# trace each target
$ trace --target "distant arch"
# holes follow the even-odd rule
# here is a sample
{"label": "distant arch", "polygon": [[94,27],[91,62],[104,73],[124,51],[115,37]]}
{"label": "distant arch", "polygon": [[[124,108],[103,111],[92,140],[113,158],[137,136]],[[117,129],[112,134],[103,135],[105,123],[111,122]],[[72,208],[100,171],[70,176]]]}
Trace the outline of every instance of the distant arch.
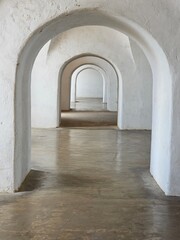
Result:
{"label": "distant arch", "polygon": [[[118,71],[110,62],[103,58],[99,56],[95,55],[79,55],[72,58],[68,60],[62,67],[59,72],[59,88],[58,93],[61,95],[57,98],[62,100],[57,104],[59,107],[59,113],[56,115],[60,116],[61,109],[61,105],[63,107],[62,110],[66,110],[66,111],[70,110],[70,101],[71,77],[73,73],[79,66],[83,66],[90,63],[95,64],[102,68],[106,72],[107,86],[108,91],[107,92],[107,110],[112,111],[117,111],[118,97],[118,89],[120,93],[122,89],[121,87],[120,91],[118,87],[122,85],[121,73],[116,71]],[[120,100],[122,96],[119,96]],[[60,125],[60,118],[59,120],[58,119]]]}
{"label": "distant arch", "polygon": [[79,67],[72,73],[71,80],[71,101],[76,102],[77,90],[77,81],[79,74],[83,71],[90,69],[95,70],[101,75],[103,82],[103,103],[106,103],[107,101],[107,78],[106,73],[102,68],[95,64],[86,64]]}

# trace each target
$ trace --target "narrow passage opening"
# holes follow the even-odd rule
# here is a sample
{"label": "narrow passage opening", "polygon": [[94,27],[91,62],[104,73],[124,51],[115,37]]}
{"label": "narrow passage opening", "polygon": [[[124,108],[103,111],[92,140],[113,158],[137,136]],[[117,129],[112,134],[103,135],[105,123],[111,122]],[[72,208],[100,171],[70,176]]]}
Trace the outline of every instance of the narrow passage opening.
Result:
{"label": "narrow passage opening", "polygon": [[[61,123],[60,127],[102,127],[106,126],[113,127],[117,126],[117,111],[107,111],[107,102],[103,102],[104,91],[107,89],[103,86],[104,82],[102,76],[97,70],[91,69],[86,69],[77,74],[71,76],[71,97],[70,111],[61,111]],[[76,84],[72,84],[73,82]]]}

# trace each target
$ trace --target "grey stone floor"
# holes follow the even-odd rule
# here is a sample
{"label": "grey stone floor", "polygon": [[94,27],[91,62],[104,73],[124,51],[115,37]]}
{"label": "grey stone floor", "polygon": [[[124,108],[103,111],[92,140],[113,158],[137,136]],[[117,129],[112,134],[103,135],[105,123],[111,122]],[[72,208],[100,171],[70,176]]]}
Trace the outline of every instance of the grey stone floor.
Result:
{"label": "grey stone floor", "polygon": [[101,98],[78,98],[76,102],[75,103],[71,102],[71,109],[74,111],[98,111],[96,112],[101,111],[107,111],[107,104],[103,104],[103,99]]}
{"label": "grey stone floor", "polygon": [[[66,128],[44,130],[32,129],[32,169],[22,186],[19,192],[12,194],[0,194],[0,240],[70,240],[180,240],[180,198],[166,197],[149,173],[150,141],[151,136],[149,131],[119,131],[114,124],[115,116],[106,112],[98,114],[94,112],[80,114],[76,112],[76,121],[72,121],[75,115],[70,116],[70,122],[64,121]],[[91,103],[87,106],[79,104],[78,110],[92,106],[97,103]],[[110,117],[112,121],[107,127],[103,122],[110,122]],[[97,105],[98,109],[104,111],[103,106]],[[96,121],[89,121],[90,116]],[[97,127],[99,121],[102,126]]]}
{"label": "grey stone floor", "polygon": [[0,239],[7,240],[25,240],[29,239],[38,240],[44,239],[77,240],[108,240],[118,239],[135,240],[180,240],[180,234],[179,224],[180,220],[180,198],[166,197],[156,184],[149,173],[150,137],[150,132],[144,131],[119,131],[116,129],[91,129],[85,128],[79,129],[63,128],[65,129],[47,130],[32,130],[32,170],[21,188],[20,192],[13,194],[0,194]]}

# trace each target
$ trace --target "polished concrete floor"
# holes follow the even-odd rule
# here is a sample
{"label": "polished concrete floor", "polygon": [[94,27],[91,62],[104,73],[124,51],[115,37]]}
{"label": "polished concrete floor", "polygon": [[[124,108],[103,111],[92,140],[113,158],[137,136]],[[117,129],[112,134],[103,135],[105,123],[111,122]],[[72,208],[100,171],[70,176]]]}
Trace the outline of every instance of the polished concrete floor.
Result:
{"label": "polished concrete floor", "polygon": [[112,126],[117,126],[117,113],[115,112],[101,111],[97,112],[85,111],[87,112],[78,111],[74,111],[72,112],[62,112],[61,115],[61,127],[94,127],[98,126],[101,127],[105,126],[109,126],[114,127]]}
{"label": "polished concrete floor", "polygon": [[14,194],[0,194],[0,239],[5,240],[25,240],[29,239],[38,240],[132,240],[180,240],[180,198],[170,197],[165,196],[151,176],[149,172],[150,140],[151,136],[149,131],[119,131],[115,128],[109,127],[84,127],[72,128],[49,129],[32,129],[32,170],[20,190],[20,191]]}
{"label": "polished concrete floor", "polygon": [[71,109],[77,111],[106,111],[107,109],[107,104],[103,104],[103,99],[101,98],[77,98],[77,100],[74,104],[74,102],[71,102]]}
{"label": "polished concrete floor", "polygon": [[79,98],[76,103],[71,103],[71,107],[72,107],[71,111],[66,111],[61,113],[61,127],[94,127],[99,126],[97,127],[109,126],[114,127],[112,126],[117,126],[117,112],[113,112],[107,111],[107,105],[102,103],[102,99],[98,98]]}

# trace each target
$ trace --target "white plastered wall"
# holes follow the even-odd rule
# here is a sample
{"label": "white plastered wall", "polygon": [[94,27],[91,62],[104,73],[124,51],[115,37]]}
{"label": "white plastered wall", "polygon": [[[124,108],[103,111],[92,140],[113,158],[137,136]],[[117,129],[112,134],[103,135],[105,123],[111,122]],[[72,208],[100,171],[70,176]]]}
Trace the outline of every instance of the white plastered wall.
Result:
{"label": "white plastered wall", "polygon": [[[31,90],[32,94],[31,95],[31,115],[32,127],[41,126],[41,127],[46,126],[48,126],[49,121],[54,122],[54,119],[52,115],[48,114],[51,110],[52,105],[48,103],[50,102],[49,101],[53,96],[52,97],[53,93],[50,89],[51,88],[47,88],[46,81],[43,81],[46,79],[47,71],[47,64],[46,64],[50,41],[41,49],[41,50],[36,59],[34,63],[33,69],[31,77],[32,78],[31,85]],[[43,120],[44,125],[41,125],[41,124]]]}
{"label": "white plastered wall", "polygon": [[[180,139],[180,111],[179,107],[180,97],[180,83],[179,58],[177,54],[180,50],[179,40],[180,34],[179,22],[180,8],[179,1],[149,0],[150,1],[138,0],[116,1],[102,0],[98,1],[80,0],[53,0],[38,0],[33,2],[28,0],[1,1],[0,8],[0,25],[1,29],[0,48],[0,79],[1,83],[0,92],[0,130],[1,134],[0,143],[0,160],[1,164],[0,175],[0,187],[1,191],[11,191],[17,189],[29,170],[30,148],[30,79],[31,67],[36,55],[42,46],[51,38],[57,34],[73,27],[84,25],[105,25],[116,29],[125,33],[136,41],[141,47],[145,53],[150,63],[153,74],[153,112],[151,160],[151,172],[158,183],[166,194],[171,195],[180,195],[180,163],[179,159],[180,153],[179,143]],[[162,31],[165,25],[167,30]]]}

